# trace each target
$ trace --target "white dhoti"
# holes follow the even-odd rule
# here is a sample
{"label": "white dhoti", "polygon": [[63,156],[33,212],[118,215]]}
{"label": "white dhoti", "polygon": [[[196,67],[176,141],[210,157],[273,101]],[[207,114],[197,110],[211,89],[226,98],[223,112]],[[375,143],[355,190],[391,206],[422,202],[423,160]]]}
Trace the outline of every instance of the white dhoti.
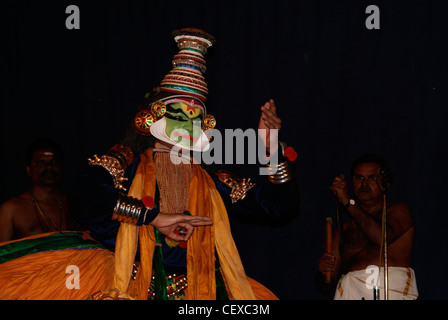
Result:
{"label": "white dhoti", "polygon": [[[384,301],[384,267],[379,270],[377,266],[369,266],[367,269],[352,271],[346,274],[342,275],[337,285],[334,300],[374,300],[374,286],[378,284],[379,292],[379,299]],[[411,268],[397,267],[388,267],[388,300],[415,300],[418,296],[417,286],[414,272]]]}

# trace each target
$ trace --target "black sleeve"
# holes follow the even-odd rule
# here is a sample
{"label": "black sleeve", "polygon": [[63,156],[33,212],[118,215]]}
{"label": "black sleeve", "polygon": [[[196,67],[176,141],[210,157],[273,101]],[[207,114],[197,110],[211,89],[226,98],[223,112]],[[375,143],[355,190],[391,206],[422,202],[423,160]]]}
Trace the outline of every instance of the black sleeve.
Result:
{"label": "black sleeve", "polygon": [[230,196],[231,188],[227,186],[215,175],[213,177],[216,186],[222,197],[227,209],[230,219],[240,223],[279,225],[286,223],[297,217],[300,211],[300,196],[297,182],[295,178],[287,182],[280,184],[275,184],[268,181],[267,177],[261,177],[255,186],[247,192],[245,198],[232,204]]}
{"label": "black sleeve", "polygon": [[107,170],[100,166],[93,165],[87,166],[73,179],[68,188],[68,202],[70,211],[74,219],[85,228],[89,230],[92,237],[110,249],[114,249],[116,236],[120,223],[112,220],[111,219],[114,208],[118,198],[119,192],[114,186],[112,177]]}

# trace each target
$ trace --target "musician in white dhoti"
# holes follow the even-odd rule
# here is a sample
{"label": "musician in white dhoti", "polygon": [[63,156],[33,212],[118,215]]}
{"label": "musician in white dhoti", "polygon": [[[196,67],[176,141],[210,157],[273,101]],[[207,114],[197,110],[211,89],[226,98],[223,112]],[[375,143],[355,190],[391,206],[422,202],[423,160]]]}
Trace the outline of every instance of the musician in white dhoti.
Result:
{"label": "musician in white dhoti", "polygon": [[[336,287],[336,291],[334,296],[334,300],[358,300],[356,299],[370,300],[374,300],[374,288],[378,285],[379,292],[383,292],[384,288],[384,268],[379,269],[378,266],[370,266],[363,270],[352,271],[342,275]],[[388,298],[391,300],[414,300],[418,298],[418,293],[414,271],[410,268],[396,267],[388,267]],[[382,299],[381,293],[378,298]]]}
{"label": "musician in white dhoti", "polygon": [[[331,240],[331,248],[319,258],[319,271],[315,278],[320,290],[325,293],[335,290],[334,300],[370,300],[375,298],[380,300],[387,299],[393,300],[400,299],[417,299],[418,291],[414,272],[411,267],[411,256],[414,234],[414,226],[412,217],[408,206],[403,202],[394,203],[388,202],[385,195],[393,180],[393,175],[383,157],[371,153],[358,158],[353,164],[351,170],[353,189],[353,199],[349,194],[347,183],[343,175],[335,177],[330,188],[337,199],[340,207],[344,209],[350,218],[343,224],[339,222]],[[384,266],[388,267],[385,278],[384,274]]]}

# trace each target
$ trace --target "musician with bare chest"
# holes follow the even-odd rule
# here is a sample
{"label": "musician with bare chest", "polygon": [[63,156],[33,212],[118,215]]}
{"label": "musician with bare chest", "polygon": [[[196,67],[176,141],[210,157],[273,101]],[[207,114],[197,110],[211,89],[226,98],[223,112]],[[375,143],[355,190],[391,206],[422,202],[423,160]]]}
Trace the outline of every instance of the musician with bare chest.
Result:
{"label": "musician with bare chest", "polygon": [[62,156],[62,152],[59,145],[54,141],[46,138],[42,138],[35,141],[31,144],[28,153],[26,170],[32,184],[30,189],[4,202],[0,207],[0,242],[27,237],[33,235],[49,232],[67,230],[71,224],[71,220],[68,213],[66,197],[61,188],[63,176]]}
{"label": "musician with bare chest", "polygon": [[[337,229],[333,236],[331,253],[324,253],[319,260],[319,271],[316,277],[316,281],[321,292],[328,292],[336,287],[335,300],[346,300],[363,299],[370,300],[374,298],[372,287],[377,286],[381,292],[386,289],[382,280],[384,273],[384,257],[385,243],[387,243],[387,254],[388,292],[389,299],[416,299],[418,295],[414,272],[411,268],[411,256],[414,234],[414,226],[411,214],[408,206],[403,202],[394,203],[388,202],[384,196],[393,180],[393,176],[385,161],[381,156],[369,154],[356,159],[352,167],[352,182],[354,199],[350,197],[346,180],[342,175],[335,177],[330,188],[340,204],[349,216],[349,220],[344,223],[341,229],[341,236]],[[330,274],[329,281],[325,279],[325,274]],[[377,270],[377,274],[372,274],[370,270]]]}

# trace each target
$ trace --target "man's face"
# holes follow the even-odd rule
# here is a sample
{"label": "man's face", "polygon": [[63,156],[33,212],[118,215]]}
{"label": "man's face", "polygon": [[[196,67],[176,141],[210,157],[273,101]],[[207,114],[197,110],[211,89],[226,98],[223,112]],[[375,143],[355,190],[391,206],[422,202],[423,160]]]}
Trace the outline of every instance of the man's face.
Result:
{"label": "man's face", "polygon": [[186,146],[193,146],[199,138],[201,134],[201,122],[203,114],[201,109],[181,102],[168,104],[165,116],[166,120],[166,125],[165,132],[168,137],[176,143]]}
{"label": "man's face", "polygon": [[57,186],[61,184],[63,176],[62,171],[62,163],[56,152],[51,149],[45,149],[41,150],[37,150],[34,154],[30,165],[26,167],[27,172],[32,181],[34,185],[47,186]]}
{"label": "man's face", "polygon": [[380,201],[382,197],[382,192],[381,187],[383,182],[380,173],[380,165],[376,163],[365,163],[357,166],[354,170],[352,179],[353,187],[354,194],[360,202],[365,202]]}

